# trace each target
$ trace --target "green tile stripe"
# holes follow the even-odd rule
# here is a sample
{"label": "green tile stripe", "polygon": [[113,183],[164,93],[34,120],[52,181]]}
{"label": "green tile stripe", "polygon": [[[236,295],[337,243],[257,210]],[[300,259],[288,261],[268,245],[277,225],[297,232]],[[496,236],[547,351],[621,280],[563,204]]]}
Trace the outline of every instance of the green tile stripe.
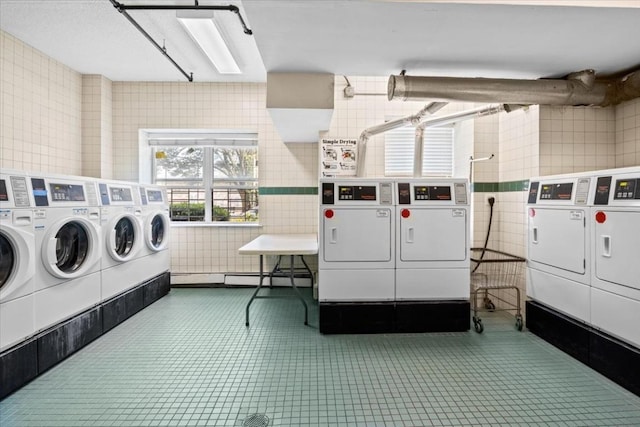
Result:
{"label": "green tile stripe", "polygon": [[479,182],[473,183],[472,188],[472,192],[490,192],[488,193],[503,192],[527,191],[529,184],[529,180],[522,180],[518,181],[496,182]]}
{"label": "green tile stripe", "polygon": [[[472,190],[474,192],[496,193],[501,192],[528,191],[529,180],[521,180],[519,181],[495,182],[479,182],[473,183]],[[259,195],[318,195],[318,187],[259,187]]]}
{"label": "green tile stripe", "polygon": [[259,195],[318,195],[318,187],[259,187]]}

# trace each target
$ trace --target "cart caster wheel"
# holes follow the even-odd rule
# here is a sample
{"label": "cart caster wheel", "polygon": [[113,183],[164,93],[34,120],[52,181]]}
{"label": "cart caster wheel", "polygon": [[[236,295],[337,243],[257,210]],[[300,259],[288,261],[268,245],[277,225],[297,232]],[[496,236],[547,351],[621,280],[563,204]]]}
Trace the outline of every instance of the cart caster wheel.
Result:
{"label": "cart caster wheel", "polygon": [[474,324],[474,328],[476,332],[480,334],[481,333],[483,332],[484,328],[482,321],[478,318],[474,318],[473,320]]}
{"label": "cart caster wheel", "polygon": [[522,331],[523,329],[523,320],[521,315],[517,315],[519,316],[516,316],[516,321],[515,326],[518,331]]}
{"label": "cart caster wheel", "polygon": [[485,303],[485,309],[489,311],[494,311],[496,307],[495,308],[495,304],[491,301],[489,301]]}

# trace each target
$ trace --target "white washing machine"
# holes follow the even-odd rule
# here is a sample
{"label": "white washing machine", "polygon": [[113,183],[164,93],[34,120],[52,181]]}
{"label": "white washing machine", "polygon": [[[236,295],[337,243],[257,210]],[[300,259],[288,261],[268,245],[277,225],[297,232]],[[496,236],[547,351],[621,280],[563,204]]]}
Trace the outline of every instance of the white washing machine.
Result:
{"label": "white washing machine", "polygon": [[142,210],[137,202],[139,189],[137,185],[118,181],[98,180],[102,236],[104,244],[104,252],[101,263],[101,300],[104,301],[124,292],[142,282],[147,274],[141,264],[141,251],[144,241],[142,222]]}
{"label": "white washing machine", "polygon": [[452,300],[470,300],[470,272],[469,187],[466,179],[435,179],[398,180],[396,192],[397,199],[396,214],[396,246],[395,297],[397,301]]}
{"label": "white washing machine", "polygon": [[640,349],[640,167],[598,172],[596,176],[596,187],[593,210],[588,222],[593,224],[593,237],[591,243],[593,257],[591,305],[591,321],[593,326]]}
{"label": "white washing machine", "polygon": [[589,173],[576,174],[531,178],[528,199],[528,230],[527,247],[528,253],[527,276],[527,294],[529,298],[582,322],[589,323],[591,319],[590,306],[591,258],[590,254],[591,222],[587,221],[590,211],[588,202],[592,197],[595,181]]}
{"label": "white washing machine", "polygon": [[140,203],[142,214],[142,223],[144,239],[144,243],[141,249],[141,267],[145,273],[144,280],[152,278],[170,270],[170,254],[169,249],[170,227],[169,205],[165,188],[159,186],[143,185],[139,187]]}
{"label": "white washing machine", "polygon": [[3,169],[0,179],[0,352],[20,343],[35,333],[34,302],[34,296],[35,260],[37,256],[35,250],[35,239],[33,229],[33,203],[29,193],[26,176],[22,172]]}
{"label": "white washing machine", "polygon": [[395,230],[393,198],[393,182],[389,180],[378,180],[360,179],[356,180],[334,179],[320,181],[321,201],[320,211],[318,296],[320,302],[391,301],[395,299],[394,271],[395,263]]}
{"label": "white washing machine", "polygon": [[35,325],[37,331],[45,329],[88,309],[100,303],[101,284],[100,279],[100,267],[103,246],[100,227],[100,217],[97,192],[97,185],[94,179],[81,177],[59,176],[31,176],[30,183],[35,206],[34,219],[36,259],[36,279],[34,291],[35,315]]}

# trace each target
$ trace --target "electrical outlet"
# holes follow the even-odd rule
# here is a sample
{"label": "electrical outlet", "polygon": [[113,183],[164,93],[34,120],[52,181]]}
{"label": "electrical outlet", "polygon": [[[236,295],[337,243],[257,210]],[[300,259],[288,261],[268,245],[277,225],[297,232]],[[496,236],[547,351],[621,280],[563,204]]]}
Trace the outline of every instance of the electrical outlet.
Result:
{"label": "electrical outlet", "polygon": [[496,199],[496,194],[491,193],[487,193],[489,194],[486,194],[486,199],[488,204],[490,203],[489,200],[492,199],[493,199],[495,204]]}

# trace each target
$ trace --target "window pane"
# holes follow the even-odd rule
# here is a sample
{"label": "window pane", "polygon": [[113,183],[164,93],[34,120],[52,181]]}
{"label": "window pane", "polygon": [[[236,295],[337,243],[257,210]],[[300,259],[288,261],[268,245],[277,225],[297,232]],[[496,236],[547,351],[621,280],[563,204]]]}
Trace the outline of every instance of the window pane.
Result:
{"label": "window pane", "polygon": [[423,164],[422,176],[453,176],[453,143],[454,129],[451,127],[435,127],[425,129],[424,141]]}
{"label": "window pane", "polygon": [[257,188],[253,189],[247,188],[233,188],[221,189],[215,188],[212,193],[212,201],[213,205],[212,210],[212,220],[217,221],[248,222],[254,222],[258,221],[259,214],[258,199],[258,192]]}
{"label": "window pane", "polygon": [[155,177],[157,183],[172,186],[176,185],[181,186],[202,186],[203,170],[204,148],[200,147],[165,147],[157,148],[155,152]]}
{"label": "window pane", "polygon": [[[454,131],[452,127],[434,127],[425,129],[424,136],[423,167],[422,176],[453,176],[453,141]],[[413,176],[414,151],[415,147],[415,128],[411,126],[406,126],[385,133],[385,176]]]}
{"label": "window pane", "polygon": [[172,221],[204,221],[205,215],[205,190],[201,188],[200,189],[171,187],[167,191],[170,207],[170,216]]}
{"label": "window pane", "polygon": [[415,128],[411,126],[406,126],[385,133],[385,176],[411,176],[413,173],[413,164],[415,141]]}
{"label": "window pane", "polygon": [[252,147],[248,148],[222,148],[214,147],[213,175],[214,187],[252,187],[257,186],[258,169],[257,166],[257,148]]}

